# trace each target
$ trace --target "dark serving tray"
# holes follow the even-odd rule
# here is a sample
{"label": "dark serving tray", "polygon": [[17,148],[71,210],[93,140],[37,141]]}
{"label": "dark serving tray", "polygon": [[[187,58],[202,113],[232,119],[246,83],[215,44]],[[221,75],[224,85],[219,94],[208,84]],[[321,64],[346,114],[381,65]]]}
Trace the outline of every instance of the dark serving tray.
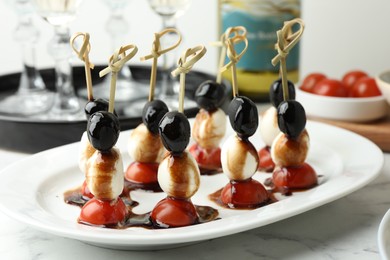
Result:
{"label": "dark serving tray", "polygon": [[[47,121],[41,120],[39,121],[26,118],[0,115],[0,147],[7,149],[31,153],[37,152],[58,146],[74,142],[79,141],[86,128],[86,120],[74,121]],[[212,79],[216,76],[200,72],[192,71],[186,76],[186,96],[193,100],[194,93],[199,84],[206,80]],[[19,83],[20,73],[14,73],[0,76],[0,95],[4,95],[10,93],[15,92]],[[145,82],[149,82],[150,74],[150,67],[138,66],[131,66],[132,75],[136,81]],[[122,130],[132,129],[142,122],[141,117],[129,117],[118,111]],[[84,67],[73,67],[73,73],[74,85],[77,90],[85,87],[85,80]],[[54,69],[41,70],[41,74],[46,84],[49,89],[54,89]],[[92,72],[93,83],[97,84],[103,80],[97,74],[104,66],[97,66]],[[185,112],[188,117],[194,117],[199,109],[195,107],[186,110]],[[161,75],[157,74],[157,81],[161,80]],[[229,86],[225,93],[230,93]]]}

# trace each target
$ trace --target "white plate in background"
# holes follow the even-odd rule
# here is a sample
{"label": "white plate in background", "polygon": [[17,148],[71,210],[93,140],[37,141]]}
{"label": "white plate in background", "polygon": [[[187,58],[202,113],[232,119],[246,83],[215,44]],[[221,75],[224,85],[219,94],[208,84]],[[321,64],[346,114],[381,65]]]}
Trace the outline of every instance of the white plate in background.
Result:
{"label": "white plate in background", "polygon": [[390,259],[390,208],[386,213],[381,221],[378,232],[378,244],[379,252],[383,260],[384,259]]}
{"label": "white plate in background", "polygon": [[[384,96],[359,98],[337,97],[332,97],[314,94],[301,90],[297,87],[296,88],[296,100],[300,102],[305,109],[307,115],[312,117],[360,123],[358,122],[368,122],[385,117],[389,112],[388,105]],[[296,86],[301,86],[298,83]]]}

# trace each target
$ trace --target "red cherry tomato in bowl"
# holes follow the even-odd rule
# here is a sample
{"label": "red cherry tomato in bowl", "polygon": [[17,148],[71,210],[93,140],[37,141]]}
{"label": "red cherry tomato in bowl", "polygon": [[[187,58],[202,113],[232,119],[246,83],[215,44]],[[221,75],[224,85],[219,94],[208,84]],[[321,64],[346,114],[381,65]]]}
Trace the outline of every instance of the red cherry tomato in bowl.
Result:
{"label": "red cherry tomato in bowl", "polygon": [[326,96],[341,97],[346,97],[348,96],[348,92],[347,88],[341,81],[333,79],[323,79],[314,86],[312,92],[314,94]]}
{"label": "red cherry tomato in bowl", "polygon": [[312,92],[313,89],[316,84],[322,80],[326,78],[326,77],[324,74],[320,73],[312,73],[308,75],[307,75],[303,81],[302,85],[300,87],[301,90],[308,92]]}
{"label": "red cherry tomato in bowl", "polygon": [[351,71],[345,74],[342,79],[342,83],[349,89],[351,89],[356,82],[361,78],[363,77],[367,77],[368,76],[365,72],[356,70],[357,71]]}
{"label": "red cherry tomato in bowl", "polygon": [[349,91],[349,96],[352,97],[362,98],[363,97],[372,97],[378,96],[382,95],[378,87],[374,78],[368,77],[362,77],[357,81]]}

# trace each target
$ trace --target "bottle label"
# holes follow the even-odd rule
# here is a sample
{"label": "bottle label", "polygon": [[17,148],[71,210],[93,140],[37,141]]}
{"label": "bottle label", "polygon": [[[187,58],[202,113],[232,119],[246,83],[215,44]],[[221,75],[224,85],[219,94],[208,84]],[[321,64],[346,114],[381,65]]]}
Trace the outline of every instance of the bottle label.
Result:
{"label": "bottle label", "polygon": [[[275,47],[277,40],[276,31],[282,29],[284,21],[290,20],[299,16],[299,9],[300,5],[299,0],[288,1],[288,6],[285,1],[265,0],[242,0],[240,1],[222,1],[222,33],[229,27],[238,26],[244,26],[247,30],[248,47],[246,52],[238,63],[237,68],[245,71],[262,72],[279,72],[279,66],[273,66],[271,63],[272,58],[277,54]],[[299,61],[299,47],[297,44],[290,52],[286,60],[287,70],[293,70],[298,69]],[[244,48],[244,44],[240,43],[235,48],[238,53]]]}

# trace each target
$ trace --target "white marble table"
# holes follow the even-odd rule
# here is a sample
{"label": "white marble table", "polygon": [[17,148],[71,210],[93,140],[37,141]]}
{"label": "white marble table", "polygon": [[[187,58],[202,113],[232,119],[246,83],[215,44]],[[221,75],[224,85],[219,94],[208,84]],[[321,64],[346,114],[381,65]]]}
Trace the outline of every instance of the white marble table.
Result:
{"label": "white marble table", "polygon": [[[110,250],[87,245],[81,242],[44,233],[33,229],[12,219],[0,212],[0,259],[8,260],[31,259],[37,260],[86,259],[98,260],[103,259],[135,259],[139,260],[148,259],[237,259],[380,259],[377,243],[377,232],[380,221],[390,205],[390,154],[385,154],[385,165],[379,177],[367,186],[343,198],[318,208],[297,216],[266,226],[245,232],[185,247],[167,250],[138,252]],[[4,150],[0,150],[0,156],[1,168],[29,155]]]}

